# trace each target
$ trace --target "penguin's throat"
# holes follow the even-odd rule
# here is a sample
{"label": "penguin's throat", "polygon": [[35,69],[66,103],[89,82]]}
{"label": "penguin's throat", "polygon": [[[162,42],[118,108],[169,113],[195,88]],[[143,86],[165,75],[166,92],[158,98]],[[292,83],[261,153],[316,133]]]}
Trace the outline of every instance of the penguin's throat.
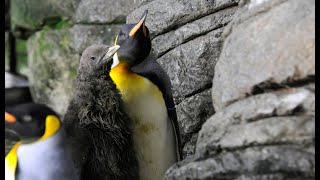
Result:
{"label": "penguin's throat", "polygon": [[127,61],[120,60],[118,65],[113,68],[116,69],[129,70],[131,66]]}
{"label": "penguin's throat", "polygon": [[114,59],[114,61],[118,62],[118,64],[125,64],[129,67],[133,66],[133,65],[137,64],[138,60],[133,57],[129,56],[131,57],[127,56],[129,57],[125,56],[121,56],[120,54],[120,56],[117,54],[115,54]]}
{"label": "penguin's throat", "polygon": [[111,65],[110,64],[107,64],[103,65],[100,67],[98,69],[95,76],[96,76],[100,79],[104,79],[108,76],[111,69]]}

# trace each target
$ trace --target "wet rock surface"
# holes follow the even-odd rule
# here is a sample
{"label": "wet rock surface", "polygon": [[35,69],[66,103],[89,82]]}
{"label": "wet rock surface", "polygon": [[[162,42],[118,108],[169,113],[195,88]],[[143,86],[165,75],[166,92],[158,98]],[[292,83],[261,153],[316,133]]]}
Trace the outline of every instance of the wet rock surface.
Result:
{"label": "wet rock surface", "polygon": [[222,45],[221,35],[222,33],[222,29],[217,29],[203,36],[197,38],[186,43],[180,45],[159,58],[157,60],[162,67],[168,72],[171,80],[173,93],[174,98],[176,103],[179,103],[186,98],[211,87],[211,84],[214,73],[214,67],[216,62],[217,62]]}
{"label": "wet rock surface", "polygon": [[286,85],[301,80],[307,79],[315,74],[315,48],[314,44],[315,36],[315,21],[314,1],[310,0],[305,1],[289,0],[287,1],[267,1],[261,5],[255,5],[256,0],[247,5],[235,15],[236,19],[228,28],[231,33],[226,37],[224,45],[224,49],[216,66],[216,73],[213,82],[213,86],[212,95],[215,108],[220,109],[234,101],[255,93],[261,89],[272,88],[273,85]]}
{"label": "wet rock surface", "polygon": [[200,129],[202,124],[213,114],[214,114],[214,110],[212,107],[212,102],[210,97],[211,95],[211,91],[210,89],[190,97],[186,99],[179,104],[176,109],[177,113],[179,116],[178,120],[180,127],[180,131],[182,138],[182,143],[186,149],[186,151],[184,151],[186,157],[191,151],[192,153],[194,148],[194,144],[196,141],[197,137],[195,133],[197,133]]}
{"label": "wet rock surface", "polygon": [[[235,151],[223,152],[213,158],[208,158],[204,160],[199,160],[188,162],[184,162],[180,165],[176,165],[167,171],[166,179],[182,180],[193,179],[225,179],[223,180],[243,179],[313,179],[315,170],[314,152],[309,152],[307,148],[315,148],[311,145],[304,146],[296,145],[279,145],[277,146],[270,146],[246,148]],[[298,159],[302,161],[297,161]]]}
{"label": "wet rock surface", "polygon": [[314,78],[315,74],[314,15],[314,1],[285,0],[281,1],[252,1],[241,1],[232,21],[225,27],[222,35],[223,47],[214,69],[212,88],[212,100],[216,113],[205,122],[198,133],[195,148],[195,155],[175,164],[167,171],[166,178],[170,180],[179,179],[270,179],[278,180],[287,179],[315,179],[315,162],[314,158],[315,152],[315,91]]}
{"label": "wet rock surface", "polygon": [[315,135],[314,128],[315,119],[314,108],[315,96],[313,92],[304,88],[291,88],[291,89],[279,92],[267,93],[249,97],[249,98],[233,103],[222,111],[218,112],[205,122],[199,134],[197,145],[197,156],[200,157],[208,153],[214,154],[219,152],[221,148],[232,149],[244,146],[270,144],[277,144],[295,142],[311,141]]}
{"label": "wet rock surface", "polygon": [[185,24],[198,19],[199,18],[216,12],[227,7],[234,6],[237,4],[238,0],[208,0],[193,1],[183,0],[179,1],[171,0],[163,1],[165,0],[155,0],[143,5],[142,5],[131,13],[129,15],[127,19],[127,23],[133,23],[137,21],[146,9],[149,11],[148,16],[148,20],[146,24],[150,30],[150,33],[153,37],[157,35],[162,34],[178,27]]}
{"label": "wet rock surface", "polygon": [[82,0],[79,4],[79,5],[73,16],[74,21],[77,23],[101,24],[110,23],[125,22],[126,18],[126,17],[132,10],[132,5],[134,1],[134,0],[116,0],[111,1],[99,0]]}

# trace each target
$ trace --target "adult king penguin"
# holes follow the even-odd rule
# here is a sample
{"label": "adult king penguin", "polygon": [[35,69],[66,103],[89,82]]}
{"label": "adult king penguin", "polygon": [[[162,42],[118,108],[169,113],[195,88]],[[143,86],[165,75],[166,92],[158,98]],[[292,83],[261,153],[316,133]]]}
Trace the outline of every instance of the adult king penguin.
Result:
{"label": "adult king penguin", "polygon": [[8,180],[44,180],[42,179],[51,180],[75,180],[79,178],[76,175],[74,166],[69,149],[65,141],[65,134],[61,125],[61,123],[56,113],[46,106],[32,103],[25,104],[20,104],[6,109],[5,116],[5,131],[13,136],[10,137],[18,136],[20,141],[16,143],[9,153],[7,155],[5,159],[5,179]]}
{"label": "adult king penguin", "polygon": [[166,171],[170,166],[180,159],[181,152],[180,147],[180,136],[175,108],[171,90],[171,83],[167,74],[154,58],[149,56],[151,49],[151,42],[148,29],[145,25],[147,11],[145,11],[138,24],[127,24],[123,25],[116,39],[115,44],[122,46],[114,56],[115,61],[119,64],[114,64],[111,70],[110,75],[117,87],[120,91],[127,110],[134,123],[134,132],[133,130],[134,143],[139,163],[140,173],[141,180],[158,180],[163,179]]}
{"label": "adult king penguin", "polygon": [[81,57],[76,79],[75,84],[74,96],[70,103],[64,118],[69,143],[71,144],[73,158],[77,171],[80,175],[80,179],[85,180],[134,180],[139,179],[138,168],[138,164],[133,146],[132,135],[132,122],[124,109],[122,100],[119,92],[109,75],[112,62],[112,57],[119,48],[119,46],[110,47],[105,45],[92,45],[85,49]]}

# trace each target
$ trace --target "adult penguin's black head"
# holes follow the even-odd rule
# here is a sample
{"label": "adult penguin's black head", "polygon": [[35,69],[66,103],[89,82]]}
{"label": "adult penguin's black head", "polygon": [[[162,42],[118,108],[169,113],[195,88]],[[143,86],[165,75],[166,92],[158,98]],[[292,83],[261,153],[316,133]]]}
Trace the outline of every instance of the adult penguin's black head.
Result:
{"label": "adult penguin's black head", "polygon": [[46,139],[54,134],[60,129],[61,123],[56,113],[48,107],[44,105],[40,104],[30,103],[22,104],[13,107],[7,108],[5,112],[5,126],[6,136],[7,134],[11,137],[19,138],[21,142],[26,144],[34,142],[38,140]]}
{"label": "adult penguin's black head", "polygon": [[145,22],[147,15],[148,11],[146,10],[140,19],[138,23],[134,24],[126,24],[122,26],[116,40],[116,44],[121,46],[116,55],[119,60],[125,62],[129,63],[129,65],[133,65],[138,64],[145,59],[146,59],[149,54],[151,50],[151,42],[149,34],[149,31],[145,24]]}

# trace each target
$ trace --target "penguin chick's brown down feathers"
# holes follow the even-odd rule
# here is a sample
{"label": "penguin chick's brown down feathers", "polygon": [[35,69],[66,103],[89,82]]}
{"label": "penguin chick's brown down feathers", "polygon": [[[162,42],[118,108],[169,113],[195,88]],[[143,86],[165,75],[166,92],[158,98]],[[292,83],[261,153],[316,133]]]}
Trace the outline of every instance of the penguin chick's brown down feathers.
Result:
{"label": "penguin chick's brown down feathers", "polygon": [[73,158],[78,172],[82,180],[87,180],[91,179],[98,180],[104,180],[108,179],[113,180],[132,180],[139,179],[138,171],[138,164],[133,146],[132,129],[132,123],[129,117],[126,113],[123,107],[123,103],[120,95],[115,85],[109,75],[112,62],[112,56],[115,52],[105,54],[110,48],[105,45],[92,45],[83,52],[77,74],[75,85],[74,96],[70,103],[64,118],[67,135],[72,148]]}

